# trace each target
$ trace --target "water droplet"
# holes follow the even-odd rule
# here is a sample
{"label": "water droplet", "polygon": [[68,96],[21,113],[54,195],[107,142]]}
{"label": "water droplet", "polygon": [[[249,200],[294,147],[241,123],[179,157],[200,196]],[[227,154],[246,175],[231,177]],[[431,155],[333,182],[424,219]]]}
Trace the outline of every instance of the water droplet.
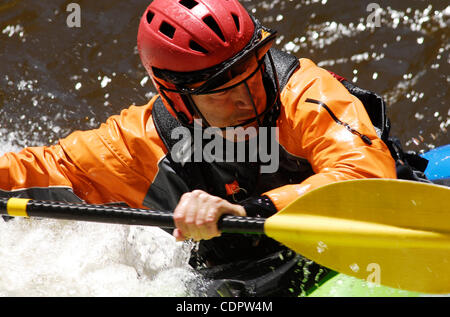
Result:
{"label": "water droplet", "polygon": [[317,252],[320,254],[324,252],[328,247],[323,241],[319,241],[317,247]]}
{"label": "water droplet", "polygon": [[111,79],[109,77],[105,76],[104,76],[101,82],[101,87],[103,88],[107,86],[111,81]]}
{"label": "water droplet", "polygon": [[349,266],[352,271],[354,272],[358,272],[359,270],[359,266],[355,263],[354,263]]}
{"label": "water droplet", "polygon": [[147,82],[148,82],[149,78],[150,77],[146,76],[141,80],[140,84],[143,88]]}

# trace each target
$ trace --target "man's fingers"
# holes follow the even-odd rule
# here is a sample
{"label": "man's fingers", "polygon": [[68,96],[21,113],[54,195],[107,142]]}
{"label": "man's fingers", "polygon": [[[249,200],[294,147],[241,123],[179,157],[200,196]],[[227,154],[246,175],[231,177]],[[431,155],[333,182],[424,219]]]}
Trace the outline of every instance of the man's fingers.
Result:
{"label": "man's fingers", "polygon": [[175,228],[173,232],[173,236],[175,237],[176,241],[183,241],[187,239],[178,228]]}
{"label": "man's fingers", "polygon": [[192,201],[192,197],[191,197],[190,193],[183,194],[177,206],[174,211],[174,215],[173,216],[175,225],[182,233],[185,237],[189,237],[189,229],[187,224],[186,221],[187,214],[191,213],[192,208],[192,204],[196,201]]}
{"label": "man's fingers", "polygon": [[217,229],[217,222],[223,214],[229,214],[239,216],[246,216],[245,210],[242,206],[233,204],[221,198],[209,194],[200,190],[195,190],[192,192],[183,194],[178,205],[174,211],[174,221],[177,229],[172,233],[177,240],[183,240],[187,238],[191,238],[197,241],[204,239],[210,239],[214,237],[220,236],[221,232]]}
{"label": "man's fingers", "polygon": [[217,213],[214,209],[212,209],[207,212],[204,218],[205,234],[210,238],[216,237],[221,235],[221,233],[218,228],[217,226],[217,222],[219,218],[221,215]]}

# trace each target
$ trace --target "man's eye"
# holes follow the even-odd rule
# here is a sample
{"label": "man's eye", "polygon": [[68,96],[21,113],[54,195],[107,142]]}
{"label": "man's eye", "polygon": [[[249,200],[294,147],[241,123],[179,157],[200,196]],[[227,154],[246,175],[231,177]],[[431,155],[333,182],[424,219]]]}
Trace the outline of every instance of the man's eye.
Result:
{"label": "man's eye", "polygon": [[221,97],[226,95],[227,93],[228,95],[228,91],[220,91],[222,92],[218,92],[211,95],[214,97]]}

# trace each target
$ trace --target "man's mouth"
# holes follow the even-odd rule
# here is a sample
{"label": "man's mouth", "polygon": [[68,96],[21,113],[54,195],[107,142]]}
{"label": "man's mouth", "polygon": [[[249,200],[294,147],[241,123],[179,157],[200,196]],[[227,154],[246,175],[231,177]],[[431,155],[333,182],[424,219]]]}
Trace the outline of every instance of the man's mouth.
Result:
{"label": "man's mouth", "polygon": [[237,121],[239,123],[245,122],[254,118],[255,118],[255,114],[252,112],[247,114],[246,114],[238,118]]}

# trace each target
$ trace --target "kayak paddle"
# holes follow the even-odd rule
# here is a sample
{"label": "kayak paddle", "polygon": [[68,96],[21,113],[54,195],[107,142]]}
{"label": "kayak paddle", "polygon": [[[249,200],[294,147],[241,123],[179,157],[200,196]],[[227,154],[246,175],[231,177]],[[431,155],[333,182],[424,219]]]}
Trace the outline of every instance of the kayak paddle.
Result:
{"label": "kayak paddle", "polygon": [[[400,180],[384,179],[363,179],[339,182],[320,187],[300,197],[281,211],[267,219],[246,217],[224,216],[219,222],[219,229],[225,232],[265,234],[311,260],[336,271],[362,279],[368,279],[377,269],[378,283],[396,288],[432,294],[450,293],[450,188],[431,184]],[[38,201],[20,198],[0,199],[0,214],[13,216],[50,218],[136,225],[147,225],[173,229],[174,224],[171,212],[110,206]]]}

